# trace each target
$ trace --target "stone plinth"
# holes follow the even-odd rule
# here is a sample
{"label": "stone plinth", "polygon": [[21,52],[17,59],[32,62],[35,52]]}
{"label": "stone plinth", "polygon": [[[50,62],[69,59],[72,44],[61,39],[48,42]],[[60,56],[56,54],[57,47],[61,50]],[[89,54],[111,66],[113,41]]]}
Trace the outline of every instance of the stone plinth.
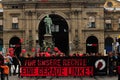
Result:
{"label": "stone plinth", "polygon": [[51,42],[52,44],[52,35],[50,34],[45,34],[44,36],[44,40],[47,42]]}

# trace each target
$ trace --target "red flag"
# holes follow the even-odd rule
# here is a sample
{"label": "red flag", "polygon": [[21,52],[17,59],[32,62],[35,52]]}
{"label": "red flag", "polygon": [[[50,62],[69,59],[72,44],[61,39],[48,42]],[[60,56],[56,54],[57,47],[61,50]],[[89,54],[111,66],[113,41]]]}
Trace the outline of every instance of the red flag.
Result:
{"label": "red flag", "polygon": [[59,49],[58,54],[62,54],[60,50]]}
{"label": "red flag", "polygon": [[72,55],[74,54],[69,54],[70,57],[74,56]]}
{"label": "red flag", "polygon": [[78,55],[82,57],[83,55],[84,54],[80,54]]}
{"label": "red flag", "polygon": [[24,41],[21,37],[20,42],[21,43]]}
{"label": "red flag", "polygon": [[40,48],[38,48],[37,52],[40,52]]}
{"label": "red flag", "polygon": [[52,49],[48,48],[48,52],[52,51],[50,50]]}
{"label": "red flag", "polygon": [[45,52],[45,56],[48,57],[50,57],[50,54],[47,52]]}
{"label": "red flag", "polygon": [[35,52],[35,48],[32,48],[32,52]]}
{"label": "red flag", "polygon": [[22,53],[26,53],[26,50],[24,49],[22,49]]}
{"label": "red flag", "polygon": [[58,51],[60,50],[56,47],[54,47],[54,51]]}
{"label": "red flag", "polygon": [[8,48],[8,51],[13,51],[15,49],[11,48]]}
{"label": "red flag", "polygon": [[15,56],[14,55],[14,51],[12,50],[13,51],[9,51],[11,57]]}

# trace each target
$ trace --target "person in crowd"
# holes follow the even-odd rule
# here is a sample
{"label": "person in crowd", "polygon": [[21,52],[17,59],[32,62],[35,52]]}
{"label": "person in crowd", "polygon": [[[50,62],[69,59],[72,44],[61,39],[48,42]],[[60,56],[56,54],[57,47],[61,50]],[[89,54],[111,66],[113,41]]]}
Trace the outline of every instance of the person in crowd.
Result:
{"label": "person in crowd", "polygon": [[10,57],[10,53],[7,53],[4,58],[5,58],[5,63],[9,68],[9,74],[11,77],[11,65],[13,64],[13,60],[11,56]]}
{"label": "person in crowd", "polygon": [[26,56],[26,58],[32,58],[32,56],[28,53]]}
{"label": "person in crowd", "polygon": [[19,63],[18,68],[19,66],[18,71],[18,77],[21,78],[19,77],[23,78],[24,77],[20,76],[20,66],[24,64],[24,62],[21,62],[24,60],[24,56],[23,53],[20,53],[18,58],[17,59]]}
{"label": "person in crowd", "polygon": [[115,75],[114,71],[116,63],[115,64],[115,59],[112,52],[110,52],[108,53],[109,61],[109,76],[114,76]]}
{"label": "person in crowd", "polygon": [[[4,58],[2,54],[0,54],[0,66],[3,65],[4,65]],[[4,80],[3,68],[0,67],[1,76],[1,80]]]}
{"label": "person in crowd", "polygon": [[18,65],[20,65],[19,60],[15,54],[12,58],[13,60],[13,64],[15,68],[13,72],[13,75],[16,75],[16,70]]}
{"label": "person in crowd", "polygon": [[118,58],[117,69],[118,76],[118,80],[120,80],[120,53],[118,53]]}
{"label": "person in crowd", "polygon": [[113,71],[114,75],[117,75],[117,67],[118,57],[117,53],[114,53],[113,56],[113,68],[114,66]]}
{"label": "person in crowd", "polygon": [[2,67],[3,72],[1,73],[2,75],[2,79],[0,80],[6,80],[7,77],[7,80],[9,80],[9,76],[8,78],[9,72],[9,67],[5,64],[4,64],[0,66],[1,69]]}
{"label": "person in crowd", "polygon": [[23,57],[23,53],[20,53],[19,57]]}

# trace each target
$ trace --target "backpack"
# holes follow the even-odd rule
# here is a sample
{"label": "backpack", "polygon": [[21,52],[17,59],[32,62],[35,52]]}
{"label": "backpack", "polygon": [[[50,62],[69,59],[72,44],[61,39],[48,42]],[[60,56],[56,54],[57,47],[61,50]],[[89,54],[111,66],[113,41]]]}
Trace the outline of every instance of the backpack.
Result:
{"label": "backpack", "polygon": [[9,73],[9,67],[6,65],[0,67],[3,68],[3,73],[8,75]]}

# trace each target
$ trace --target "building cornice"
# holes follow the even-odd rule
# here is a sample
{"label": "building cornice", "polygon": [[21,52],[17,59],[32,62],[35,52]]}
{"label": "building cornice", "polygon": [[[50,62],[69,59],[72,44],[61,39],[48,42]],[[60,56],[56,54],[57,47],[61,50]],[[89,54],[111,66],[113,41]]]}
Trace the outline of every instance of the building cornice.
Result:
{"label": "building cornice", "polygon": [[105,3],[106,0],[93,0],[95,1],[91,0],[45,0],[47,1],[41,0],[42,1],[38,0],[4,0],[0,2],[5,3],[10,3],[8,4],[13,3]]}

